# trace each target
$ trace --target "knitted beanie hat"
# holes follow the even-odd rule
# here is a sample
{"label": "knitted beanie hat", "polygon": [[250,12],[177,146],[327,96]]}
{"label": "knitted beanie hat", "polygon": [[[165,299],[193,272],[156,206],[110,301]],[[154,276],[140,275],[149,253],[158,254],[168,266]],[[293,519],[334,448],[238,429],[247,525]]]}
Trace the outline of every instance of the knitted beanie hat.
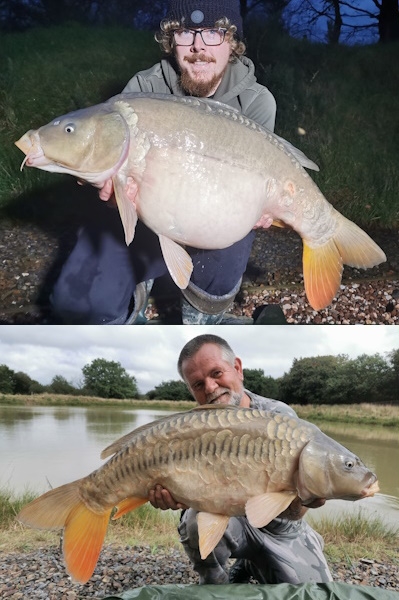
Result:
{"label": "knitted beanie hat", "polygon": [[168,13],[166,18],[169,20],[177,20],[184,23],[185,27],[197,28],[208,27],[213,27],[218,20],[224,17],[228,18],[232,24],[237,27],[237,34],[241,39],[243,36],[243,26],[240,11],[239,0],[170,0]]}

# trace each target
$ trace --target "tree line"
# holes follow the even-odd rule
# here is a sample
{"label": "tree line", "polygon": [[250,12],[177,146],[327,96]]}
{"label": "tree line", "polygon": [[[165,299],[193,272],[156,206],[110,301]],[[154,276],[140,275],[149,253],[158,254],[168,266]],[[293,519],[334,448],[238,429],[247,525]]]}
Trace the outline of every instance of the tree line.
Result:
{"label": "tree line", "polygon": [[[379,354],[370,355],[364,354],[352,359],[343,354],[311,357],[295,359],[289,371],[277,379],[266,375],[262,369],[244,369],[244,384],[247,389],[259,395],[280,400],[288,404],[351,404],[364,403],[399,404],[399,349],[390,352],[383,356]],[[120,363],[97,358],[82,368],[82,382],[78,385],[74,385],[61,375],[55,375],[49,385],[42,385],[23,372],[15,372],[6,365],[0,365],[0,393],[13,395],[46,393],[73,395],[97,396],[101,398],[129,399],[144,398],[151,400],[194,400],[183,381],[179,380],[164,381],[145,394],[140,394],[136,378],[128,373]]]}
{"label": "tree line", "polygon": [[[266,21],[296,37],[305,37],[333,44],[353,38],[359,42],[370,30],[373,38],[385,42],[399,39],[399,19],[398,0],[372,0],[366,4],[363,0],[240,0],[241,15],[248,26],[253,22]],[[40,25],[55,25],[73,21],[89,24],[114,24],[130,26],[139,29],[155,29],[168,10],[168,0],[155,0],[150,3],[146,0],[57,0],[0,0],[0,28],[7,30],[20,30]]]}

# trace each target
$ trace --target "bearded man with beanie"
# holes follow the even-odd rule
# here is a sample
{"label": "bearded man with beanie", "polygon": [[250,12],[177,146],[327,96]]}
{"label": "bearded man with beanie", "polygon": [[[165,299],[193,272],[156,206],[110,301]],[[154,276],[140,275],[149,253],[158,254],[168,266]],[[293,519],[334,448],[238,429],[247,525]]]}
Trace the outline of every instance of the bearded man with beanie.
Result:
{"label": "bearded man with beanie", "polygon": [[[205,1],[201,0],[170,0],[167,17],[161,22],[156,38],[164,53],[162,60],[149,69],[138,73],[128,82],[123,92],[139,92],[194,96],[212,99],[227,104],[271,131],[274,129],[276,104],[271,92],[256,81],[253,62],[244,56],[243,29],[238,0]],[[118,212],[108,210],[101,205],[93,223],[80,230],[76,244],[63,268],[52,294],[54,313],[63,323],[86,324],[106,324],[145,323],[144,313],[154,280],[168,272],[155,234],[139,221],[132,245],[126,247]],[[227,248],[219,250],[207,250],[185,247],[192,259],[194,267],[188,288],[182,291],[182,323],[187,324],[247,324],[253,321],[247,317],[237,318],[227,312],[240,288],[243,274],[246,268],[255,234],[254,229],[243,239]],[[108,180],[98,195],[105,201],[112,200],[112,182]]]}

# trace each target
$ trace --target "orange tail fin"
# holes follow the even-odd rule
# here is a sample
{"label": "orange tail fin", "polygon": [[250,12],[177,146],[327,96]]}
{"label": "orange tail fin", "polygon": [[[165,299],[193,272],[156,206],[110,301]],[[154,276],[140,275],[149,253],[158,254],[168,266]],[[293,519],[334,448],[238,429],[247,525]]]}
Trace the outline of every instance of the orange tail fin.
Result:
{"label": "orange tail fin", "polygon": [[73,482],[59,487],[46,493],[24,507],[17,516],[18,520],[31,527],[38,529],[64,529],[63,549],[67,570],[73,579],[81,583],[86,583],[90,578],[95,568],[104,539],[112,508],[100,514],[95,513],[86,507],[79,497],[79,487],[81,480]]}
{"label": "orange tail fin", "polygon": [[359,268],[370,268],[377,265],[386,260],[386,256],[379,246],[361,229],[355,224],[336,211],[335,216],[337,220],[337,227],[334,237],[321,246],[312,246],[311,242],[303,240],[303,266],[305,289],[309,303],[316,310],[320,310],[330,304],[339,289],[344,264]]}
{"label": "orange tail fin", "polygon": [[88,509],[83,503],[79,503],[69,514],[65,527],[63,541],[63,550],[66,566],[68,572],[74,580],[83,584],[89,580],[93,573],[103,544],[111,513],[112,508],[101,514],[97,514]]}
{"label": "orange tail fin", "polygon": [[316,310],[320,310],[330,304],[339,289],[342,275],[343,265],[342,259],[332,238],[328,243],[318,248],[310,248],[305,241],[303,243],[303,262],[304,282],[306,295],[311,306]]}

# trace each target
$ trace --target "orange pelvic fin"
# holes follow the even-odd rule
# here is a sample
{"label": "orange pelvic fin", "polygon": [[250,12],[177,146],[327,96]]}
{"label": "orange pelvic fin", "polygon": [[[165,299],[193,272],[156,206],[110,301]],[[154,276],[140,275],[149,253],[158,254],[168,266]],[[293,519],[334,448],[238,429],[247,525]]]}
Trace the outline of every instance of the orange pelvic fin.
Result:
{"label": "orange pelvic fin", "polygon": [[18,520],[31,527],[38,529],[64,529],[63,547],[66,566],[68,572],[75,581],[82,583],[88,582],[95,568],[105,535],[112,508],[100,514],[94,512],[86,507],[79,497],[80,480],[73,482],[59,487],[46,493],[24,507],[17,516]]}
{"label": "orange pelvic fin", "polygon": [[330,304],[339,289],[344,264],[358,268],[370,268],[377,265],[386,260],[385,252],[361,229],[335,210],[335,216],[337,220],[337,227],[333,237],[320,247],[312,246],[304,240],[303,259],[303,269],[306,295],[311,306],[316,310],[320,310]]}
{"label": "orange pelvic fin", "polygon": [[117,512],[113,515],[112,520],[116,520],[125,514],[138,508],[144,504],[147,503],[148,499],[139,498],[131,497],[124,500],[118,504],[117,508]]}

